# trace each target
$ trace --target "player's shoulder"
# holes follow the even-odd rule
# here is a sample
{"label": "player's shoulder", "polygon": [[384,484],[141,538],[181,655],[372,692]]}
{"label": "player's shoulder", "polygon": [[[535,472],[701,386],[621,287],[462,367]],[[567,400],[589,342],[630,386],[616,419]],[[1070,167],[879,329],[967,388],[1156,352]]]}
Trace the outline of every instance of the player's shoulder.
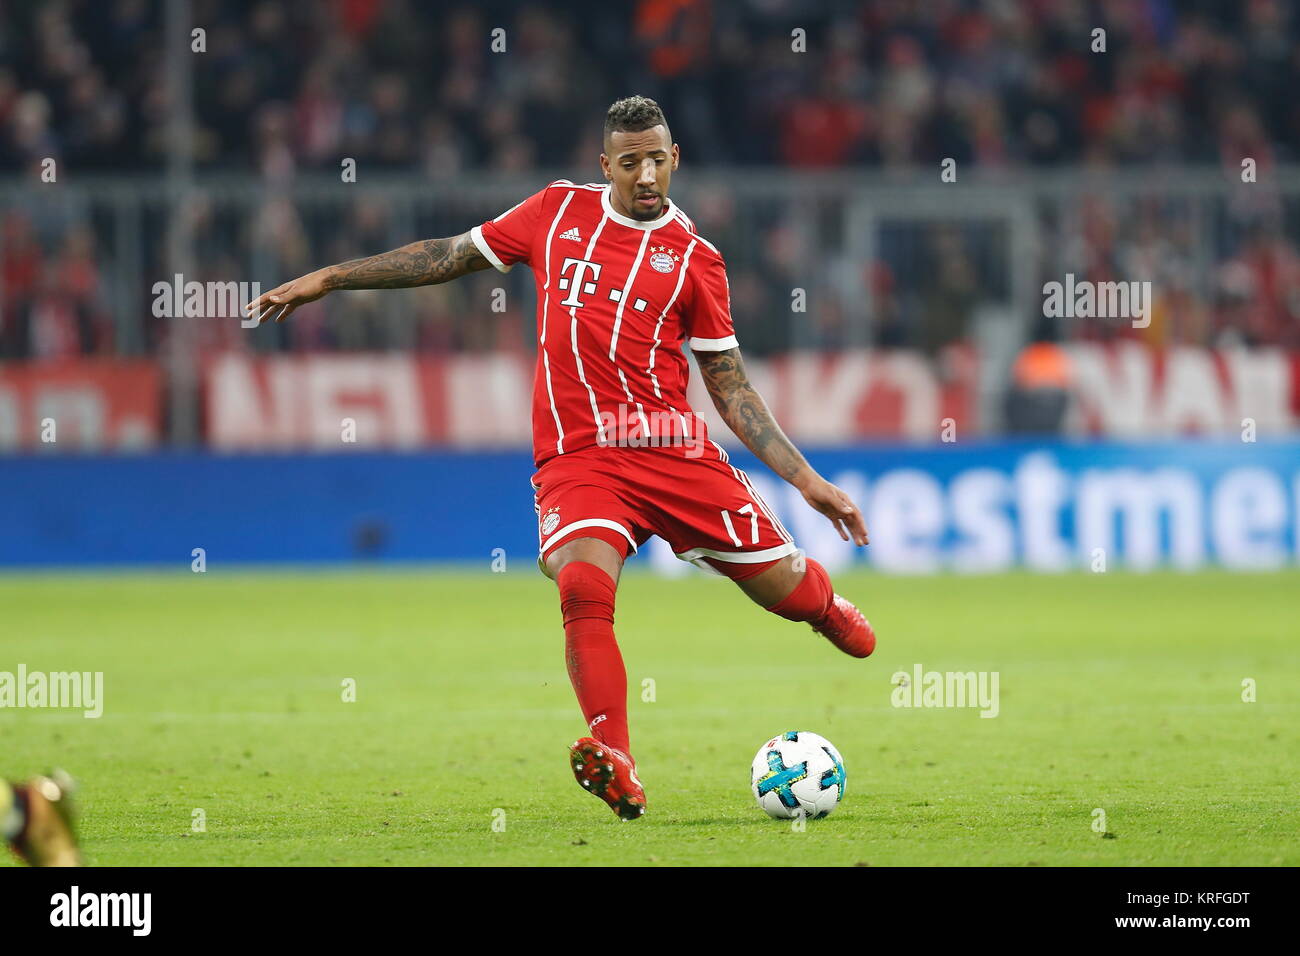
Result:
{"label": "player's shoulder", "polygon": [[550,191],[555,190],[563,192],[572,192],[579,191],[599,193],[604,189],[604,185],[596,183],[575,183],[566,179],[560,179],[550,183],[545,187],[544,191]]}
{"label": "player's shoulder", "polygon": [[705,258],[714,259],[722,263],[723,257],[719,249],[699,232],[693,220],[677,203],[673,203],[674,215],[674,224],[684,231],[690,238],[698,243],[699,248],[697,254]]}
{"label": "player's shoulder", "polygon": [[562,207],[571,213],[596,215],[600,208],[600,196],[603,186],[599,184],[576,183],[566,179],[560,179],[549,183],[539,191],[542,207],[548,214]]}
{"label": "player's shoulder", "polygon": [[[525,209],[536,219],[551,215],[567,198],[571,201],[575,194],[594,195],[601,188],[595,184],[577,184],[570,181],[561,179],[549,183],[503,212],[492,221],[500,224],[518,210]],[[564,208],[576,208],[570,206]],[[599,202],[598,196],[595,201]]]}

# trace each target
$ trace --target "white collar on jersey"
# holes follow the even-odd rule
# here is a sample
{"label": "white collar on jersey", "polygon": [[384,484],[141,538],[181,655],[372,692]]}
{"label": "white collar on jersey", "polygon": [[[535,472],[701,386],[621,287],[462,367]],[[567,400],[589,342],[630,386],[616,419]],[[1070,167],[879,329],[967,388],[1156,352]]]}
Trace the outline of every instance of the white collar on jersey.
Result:
{"label": "white collar on jersey", "polygon": [[641,221],[619,213],[613,208],[610,198],[613,184],[607,184],[602,193],[602,203],[605,214],[614,221],[627,226],[640,229],[651,230],[667,225],[675,219],[677,210],[666,197],[664,212],[657,219],[649,221]]}

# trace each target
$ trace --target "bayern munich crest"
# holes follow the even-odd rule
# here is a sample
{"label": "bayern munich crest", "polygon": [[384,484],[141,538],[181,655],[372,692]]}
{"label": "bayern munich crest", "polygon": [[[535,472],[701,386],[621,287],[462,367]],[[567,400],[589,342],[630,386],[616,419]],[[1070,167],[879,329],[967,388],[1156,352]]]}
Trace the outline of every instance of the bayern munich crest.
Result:
{"label": "bayern munich crest", "polygon": [[672,272],[680,258],[677,253],[665,246],[652,246],[649,261],[650,266],[658,272],[666,274]]}
{"label": "bayern munich crest", "polygon": [[558,508],[551,508],[545,515],[542,521],[541,530],[543,535],[548,535],[554,531],[559,523],[560,518]]}

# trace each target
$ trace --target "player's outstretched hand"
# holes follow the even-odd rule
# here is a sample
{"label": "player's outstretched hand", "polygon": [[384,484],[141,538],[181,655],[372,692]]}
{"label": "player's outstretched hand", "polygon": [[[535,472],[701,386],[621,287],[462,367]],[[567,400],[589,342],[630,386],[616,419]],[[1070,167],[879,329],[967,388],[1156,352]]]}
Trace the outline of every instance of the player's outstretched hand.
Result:
{"label": "player's outstretched hand", "polygon": [[246,308],[246,314],[250,316],[257,315],[259,325],[269,320],[280,322],[286,318],[299,306],[320,299],[328,290],[324,283],[324,270],[319,270],[283,284],[257,297]]}
{"label": "player's outstretched hand", "polygon": [[869,543],[868,534],[863,515],[859,509],[844,491],[819,476],[815,476],[799,489],[809,505],[829,519],[843,540],[852,540],[856,545],[863,546]]}

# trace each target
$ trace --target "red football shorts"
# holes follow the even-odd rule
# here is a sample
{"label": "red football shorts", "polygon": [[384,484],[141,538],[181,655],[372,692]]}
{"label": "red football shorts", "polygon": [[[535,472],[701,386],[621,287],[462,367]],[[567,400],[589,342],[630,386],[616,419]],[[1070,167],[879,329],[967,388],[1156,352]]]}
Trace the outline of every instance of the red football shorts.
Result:
{"label": "red football shorts", "polygon": [[[742,471],[728,463],[720,449],[712,445],[703,457],[686,457],[679,448],[594,446],[551,458],[532,476],[539,527],[539,566],[554,547],[580,537],[596,537],[614,546],[624,558],[655,534],[666,541],[678,557],[712,571],[709,558],[722,568],[768,562],[796,552],[794,541]],[[735,567],[739,577],[745,573],[743,567]]]}

